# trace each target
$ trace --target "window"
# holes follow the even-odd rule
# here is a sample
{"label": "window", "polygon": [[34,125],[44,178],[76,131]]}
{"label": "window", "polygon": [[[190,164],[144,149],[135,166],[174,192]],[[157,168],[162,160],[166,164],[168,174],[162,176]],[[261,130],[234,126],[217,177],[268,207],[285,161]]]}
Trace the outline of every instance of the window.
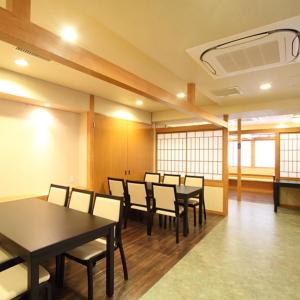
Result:
{"label": "window", "polygon": [[275,166],[275,141],[273,140],[260,140],[262,141],[257,140],[256,142],[255,140],[255,167],[265,167],[274,168]]}
{"label": "window", "polygon": [[300,178],[300,134],[298,133],[292,133],[290,134],[280,134],[280,177]]}
{"label": "window", "polygon": [[183,175],[187,174],[194,175],[203,175],[208,179],[222,180],[223,158],[223,147],[222,130],[216,130],[214,131],[207,131],[175,133],[161,134],[157,134],[157,171],[161,173],[179,174]]}
{"label": "window", "polygon": [[[241,166],[244,167],[251,167],[251,141],[242,141],[241,146]],[[228,159],[229,157],[229,166],[237,166],[237,142],[235,141],[230,141],[229,144]]]}

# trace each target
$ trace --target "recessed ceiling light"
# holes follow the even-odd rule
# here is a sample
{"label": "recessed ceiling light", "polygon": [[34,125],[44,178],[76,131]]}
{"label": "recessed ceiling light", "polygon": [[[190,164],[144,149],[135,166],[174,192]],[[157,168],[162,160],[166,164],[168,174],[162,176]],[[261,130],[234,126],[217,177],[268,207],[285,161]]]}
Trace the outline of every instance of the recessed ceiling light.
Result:
{"label": "recessed ceiling light", "polygon": [[181,98],[185,98],[185,93],[181,92],[179,92],[178,94],[177,92],[177,96],[176,94],[177,98],[183,99]]}
{"label": "recessed ceiling light", "polygon": [[44,106],[46,107],[50,107],[50,104],[49,103],[45,103]]}
{"label": "recessed ceiling light", "polygon": [[263,83],[265,84],[261,84],[260,87],[261,90],[268,90],[273,86],[269,83]]}
{"label": "recessed ceiling light", "polygon": [[141,100],[137,100],[136,103],[136,105],[140,105],[139,106],[143,105],[143,101]]}
{"label": "recessed ceiling light", "polygon": [[69,42],[74,42],[77,38],[77,34],[73,27],[64,27],[61,32],[61,35],[62,39],[63,39]]}
{"label": "recessed ceiling light", "polygon": [[28,63],[26,60],[22,59],[17,59],[13,62],[15,62],[15,64],[19,65],[17,66],[25,67],[29,64]]}

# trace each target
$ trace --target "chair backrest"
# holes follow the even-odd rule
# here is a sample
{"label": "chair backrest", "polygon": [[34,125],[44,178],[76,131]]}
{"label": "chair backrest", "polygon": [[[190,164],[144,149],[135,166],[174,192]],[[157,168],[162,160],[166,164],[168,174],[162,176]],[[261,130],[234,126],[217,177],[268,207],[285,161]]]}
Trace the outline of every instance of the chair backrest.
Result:
{"label": "chair backrest", "polygon": [[92,214],[96,216],[108,219],[116,222],[117,223],[116,228],[116,233],[115,238],[117,241],[120,237],[122,220],[123,211],[122,213],[123,205],[123,198],[109,195],[99,194],[98,193],[95,195],[94,206],[93,204]]}
{"label": "chair backrest", "polygon": [[108,184],[110,196],[111,195],[119,197],[124,197],[125,195],[125,191],[126,191],[125,187],[125,183],[123,179],[117,178],[108,177]]}
{"label": "chair backrest", "polygon": [[147,195],[148,197],[146,184],[145,182],[135,181],[127,181],[127,189],[130,201],[130,204],[147,207]]}
{"label": "chair backrest", "polygon": [[160,183],[160,174],[158,173],[154,173],[146,172],[144,177],[144,181],[147,182],[156,183]]}
{"label": "chair backrest", "polygon": [[68,206],[69,208],[83,212],[88,213],[91,211],[92,203],[94,192],[92,191],[85,190],[73,188],[71,192],[71,194]]}
{"label": "chair backrest", "polygon": [[164,174],[163,183],[166,184],[176,185],[180,185],[180,175],[166,174]]}
{"label": "chair backrest", "polygon": [[159,184],[153,183],[153,197],[155,201],[155,208],[157,209],[175,212],[178,208],[178,203],[176,195],[176,186],[174,185]]}
{"label": "chair backrest", "polygon": [[69,187],[65,186],[58,185],[54,184],[51,184],[50,187],[48,195],[48,202],[62,206],[66,206],[67,204],[68,199],[69,195]]}
{"label": "chair backrest", "polygon": [[204,186],[204,176],[196,176],[186,175],[185,178],[185,186],[202,187]]}

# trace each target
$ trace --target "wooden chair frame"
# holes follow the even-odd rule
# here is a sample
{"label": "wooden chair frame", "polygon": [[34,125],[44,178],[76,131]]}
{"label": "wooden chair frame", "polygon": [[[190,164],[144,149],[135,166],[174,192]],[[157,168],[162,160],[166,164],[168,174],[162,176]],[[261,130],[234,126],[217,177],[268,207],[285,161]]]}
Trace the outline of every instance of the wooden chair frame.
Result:
{"label": "wooden chair frame", "polygon": [[167,176],[178,177],[179,179],[179,186],[181,182],[181,175],[180,174],[176,175],[178,174],[164,174],[163,177],[163,182],[164,184],[165,176]]}
{"label": "wooden chair frame", "polygon": [[73,191],[74,192],[76,192],[88,194],[90,195],[90,200],[88,212],[89,213],[91,212],[93,204],[94,192],[95,191],[81,189],[77,188],[72,188],[68,202],[67,207],[69,207],[71,200]]}
{"label": "wooden chair frame", "polygon": [[66,207],[68,204],[70,189],[70,187],[66,186],[59,185],[55,184],[50,184],[50,186],[47,199],[47,202],[50,194],[50,192],[52,187],[56,188],[65,189],[66,191],[66,193],[64,205]]}
{"label": "wooden chair frame", "polygon": [[149,172],[145,172],[144,176],[144,180],[146,183],[146,176],[147,174],[152,175],[158,175],[159,179],[159,184],[161,180],[161,176],[160,173]]}

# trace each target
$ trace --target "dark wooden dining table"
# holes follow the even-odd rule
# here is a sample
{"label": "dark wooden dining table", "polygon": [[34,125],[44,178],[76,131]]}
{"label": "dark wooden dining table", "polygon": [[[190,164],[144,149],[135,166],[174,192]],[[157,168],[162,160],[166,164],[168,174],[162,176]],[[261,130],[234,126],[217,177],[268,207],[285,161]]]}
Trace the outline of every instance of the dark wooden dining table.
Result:
{"label": "dark wooden dining table", "polygon": [[21,257],[26,263],[28,267],[28,286],[29,296],[31,300],[35,300],[39,298],[39,264],[52,257],[55,257],[71,249],[103,236],[107,237],[106,276],[106,294],[111,297],[114,291],[114,251],[113,246],[115,222],[89,214],[80,212],[53,204],[39,199],[25,199],[10,202],[0,203],[0,245],[5,249]]}
{"label": "dark wooden dining table", "polygon": [[274,207],[274,212],[277,212],[277,207],[280,206],[280,190],[282,187],[291,188],[295,188],[300,189],[300,180],[279,179],[278,179],[277,179],[273,181],[273,189]]}
{"label": "dark wooden dining table", "polygon": [[[203,208],[202,193],[202,187],[196,187],[181,185],[176,185],[176,191],[177,197],[178,199],[183,201],[184,211],[184,227],[183,232],[184,236],[187,236],[189,232],[188,217],[188,199],[190,198],[199,197],[199,208],[200,220],[200,224],[202,224],[202,212]],[[147,183],[147,188],[152,194],[152,183],[148,182]]]}

